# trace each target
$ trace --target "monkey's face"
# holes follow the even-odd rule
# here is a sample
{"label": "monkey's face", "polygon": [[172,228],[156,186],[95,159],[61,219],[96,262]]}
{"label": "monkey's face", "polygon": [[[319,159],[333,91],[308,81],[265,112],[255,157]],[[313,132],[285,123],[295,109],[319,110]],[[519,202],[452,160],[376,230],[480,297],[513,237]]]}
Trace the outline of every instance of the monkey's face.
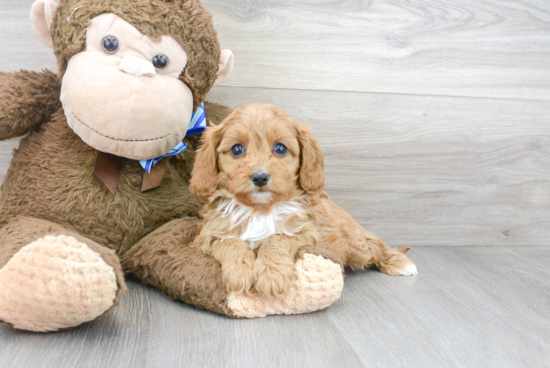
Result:
{"label": "monkey's face", "polygon": [[92,19],[86,33],[86,50],[75,55],[70,60],[62,81],[61,100],[69,125],[82,140],[97,150],[132,159],[149,159],[164,155],[182,140],[190,122],[193,109],[193,96],[189,88],[178,78],[187,64],[187,53],[171,36],[162,36],[161,42],[155,42],[117,15],[103,14]]}
{"label": "monkey's face", "polygon": [[83,141],[97,150],[132,159],[152,159],[166,154],[182,140],[189,126],[193,110],[199,106],[212,86],[224,80],[232,70],[233,56],[230,50],[220,50],[216,32],[213,27],[211,16],[197,0],[62,0],[58,3],[52,0],[35,0],[31,12],[31,23],[38,38],[49,47],[53,47],[58,60],[59,72],[62,76],[61,99],[68,124]]}

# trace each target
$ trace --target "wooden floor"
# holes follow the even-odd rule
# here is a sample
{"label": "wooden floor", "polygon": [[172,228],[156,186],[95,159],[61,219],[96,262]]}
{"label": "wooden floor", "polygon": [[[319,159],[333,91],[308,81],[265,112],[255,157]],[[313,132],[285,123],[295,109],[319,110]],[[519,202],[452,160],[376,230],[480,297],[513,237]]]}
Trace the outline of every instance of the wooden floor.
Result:
{"label": "wooden floor", "polygon": [[[413,246],[410,256],[420,268],[418,277],[389,277],[374,271],[348,275],[342,298],[329,309],[308,315],[245,320],[232,320],[176,302],[156,290],[132,280],[119,308],[101,319],[71,331],[48,334],[25,333],[0,326],[0,367],[172,367],[176,366],[279,367],[550,367],[550,98],[550,2],[543,0],[345,0],[203,0],[203,5],[212,12],[223,48],[233,49],[236,60],[232,75],[207,98],[234,107],[250,102],[277,103],[293,117],[313,128],[325,151],[327,192],[364,226],[395,246]],[[27,16],[33,0],[0,0],[0,71],[56,69],[55,57],[33,36]],[[0,181],[4,176],[18,139],[0,142]]]}
{"label": "wooden floor", "polygon": [[67,332],[44,334],[15,331],[7,327],[0,327],[0,362],[1,367],[115,367],[119,368],[164,367],[382,367],[549,367],[550,360],[550,247],[424,247],[411,250],[411,258],[417,263],[420,273],[418,277],[390,277],[373,270],[360,273],[348,274],[344,292],[340,300],[326,310],[312,314],[295,316],[275,316],[252,320],[234,320],[197,309],[171,299],[155,289],[132,281],[119,307],[101,319]]}

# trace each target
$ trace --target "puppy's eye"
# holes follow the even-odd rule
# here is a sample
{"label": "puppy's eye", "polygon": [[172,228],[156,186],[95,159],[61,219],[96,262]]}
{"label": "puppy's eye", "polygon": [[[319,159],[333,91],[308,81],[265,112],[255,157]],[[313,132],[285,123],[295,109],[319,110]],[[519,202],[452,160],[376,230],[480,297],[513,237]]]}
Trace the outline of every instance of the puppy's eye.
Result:
{"label": "puppy's eye", "polygon": [[274,153],[280,156],[282,156],[286,155],[287,151],[287,147],[280,143],[277,143],[274,148]]}
{"label": "puppy's eye", "polygon": [[231,153],[233,157],[239,157],[243,155],[245,151],[244,147],[240,144],[235,144],[231,149]]}
{"label": "puppy's eye", "polygon": [[152,62],[153,66],[158,70],[161,70],[165,68],[168,64],[168,58],[166,55],[160,54],[155,56],[154,56],[151,62]]}
{"label": "puppy's eye", "polygon": [[116,53],[119,49],[119,43],[117,38],[113,36],[107,36],[103,38],[102,42],[102,46],[103,50],[107,53],[112,54]]}

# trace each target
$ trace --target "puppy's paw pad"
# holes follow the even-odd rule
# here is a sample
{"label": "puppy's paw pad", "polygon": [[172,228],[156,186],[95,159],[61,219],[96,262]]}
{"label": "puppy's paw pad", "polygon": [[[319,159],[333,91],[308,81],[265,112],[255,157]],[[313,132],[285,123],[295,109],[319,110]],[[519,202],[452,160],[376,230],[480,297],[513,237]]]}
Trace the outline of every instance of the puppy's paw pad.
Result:
{"label": "puppy's paw pad", "polygon": [[399,276],[414,276],[418,275],[418,273],[417,268],[415,264],[410,264],[403,269],[398,269],[395,274]]}

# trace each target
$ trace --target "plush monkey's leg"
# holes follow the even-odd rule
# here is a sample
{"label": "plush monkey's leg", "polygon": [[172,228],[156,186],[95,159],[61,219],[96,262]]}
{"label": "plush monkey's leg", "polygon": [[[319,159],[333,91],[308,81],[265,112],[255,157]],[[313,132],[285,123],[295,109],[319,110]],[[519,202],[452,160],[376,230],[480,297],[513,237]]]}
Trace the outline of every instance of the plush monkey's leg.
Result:
{"label": "plush monkey's leg", "polygon": [[115,252],[52,222],[26,217],[17,217],[0,230],[0,322],[21,329],[33,331],[52,331],[74,327],[94,319],[113,308],[126,288],[123,275]]}
{"label": "plush monkey's leg", "polygon": [[200,233],[201,221],[194,218],[185,218],[171,221],[148,235],[122,256],[123,267],[140,278],[144,283],[152,285],[162,290],[173,298],[178,299],[195,306],[232,317],[252,318],[275,314],[295,314],[311,312],[326,308],[340,297],[343,286],[342,268],[339,261],[334,261],[330,258],[331,252],[318,248],[303,248],[303,252],[299,252],[296,264],[296,281],[293,287],[279,298],[265,298],[265,297],[228,294],[222,280],[222,272],[220,264],[212,257],[195,248],[187,246]]}
{"label": "plush monkey's leg", "polygon": [[184,218],[174,220],[162,226],[145,237],[122,256],[122,265],[124,269],[140,278],[145,283],[156,287],[172,297],[183,301],[189,304],[233,317],[234,315],[227,305],[228,294],[222,282],[222,272],[220,264],[212,257],[195,248],[187,247],[200,231],[203,222],[196,218]]}

